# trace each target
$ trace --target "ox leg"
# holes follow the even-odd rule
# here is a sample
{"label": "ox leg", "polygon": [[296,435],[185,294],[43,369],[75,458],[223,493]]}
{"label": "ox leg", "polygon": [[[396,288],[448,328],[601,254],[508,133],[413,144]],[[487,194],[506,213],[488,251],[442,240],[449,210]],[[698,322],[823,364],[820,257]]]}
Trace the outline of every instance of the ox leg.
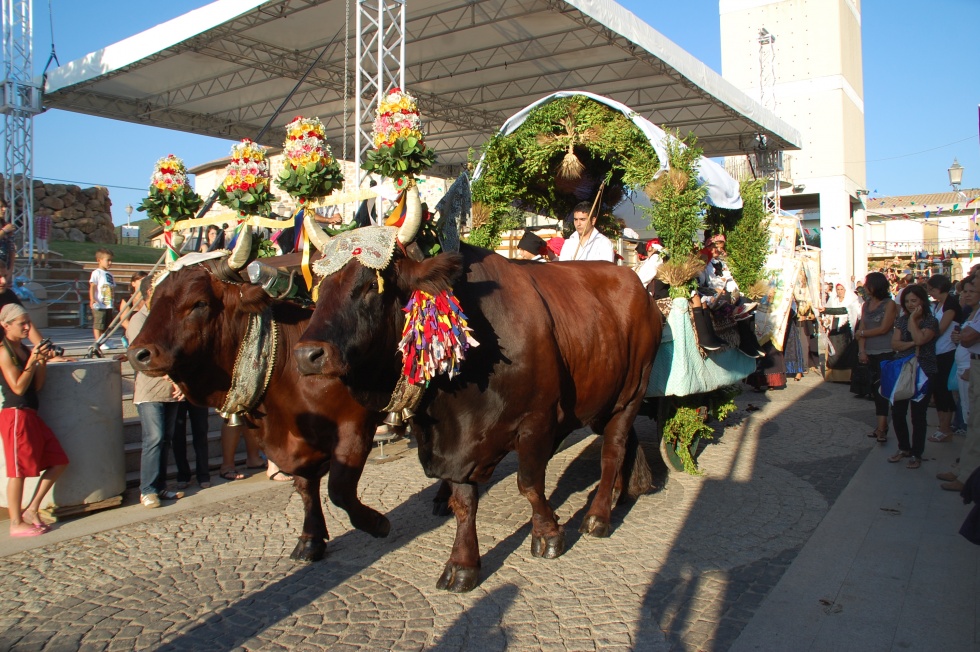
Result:
{"label": "ox leg", "polygon": [[447,480],[442,480],[436,494],[433,499],[432,513],[436,516],[449,516],[452,512],[449,507],[449,500],[452,493],[452,484]]}
{"label": "ox leg", "polygon": [[449,503],[457,519],[457,531],[451,555],[437,583],[437,588],[456,593],[468,592],[476,586],[479,580],[480,559],[476,528],[476,518],[478,503],[478,493],[476,484],[451,483],[452,493]]}
{"label": "ox leg", "polygon": [[[517,478],[519,491],[530,503],[532,510],[531,522],[532,526],[531,556],[552,559],[559,557],[565,552],[564,528],[559,525],[555,514],[545,495],[545,484],[546,466],[550,456],[551,441],[544,437],[522,436],[518,443],[518,471]],[[537,443],[532,447],[528,442]]]}
{"label": "ox leg", "polygon": [[357,489],[367,455],[335,455],[330,464],[330,471],[328,477],[328,495],[332,503],[347,512],[352,526],[376,537],[387,537],[391,529],[389,521],[386,516],[362,503],[357,495]]}
{"label": "ox leg", "polygon": [[303,501],[305,515],[302,533],[296,546],[289,557],[295,561],[314,562],[324,558],[326,551],[326,540],[329,538],[320,500],[320,483],[323,475],[318,476],[311,480],[294,474],[294,486]]}
{"label": "ox leg", "polygon": [[629,433],[636,411],[627,409],[612,417],[602,430],[603,440],[601,455],[601,476],[596,492],[589,509],[579,529],[582,533],[597,537],[609,536],[612,505],[617,501],[623,489],[623,464],[626,454],[626,445]]}

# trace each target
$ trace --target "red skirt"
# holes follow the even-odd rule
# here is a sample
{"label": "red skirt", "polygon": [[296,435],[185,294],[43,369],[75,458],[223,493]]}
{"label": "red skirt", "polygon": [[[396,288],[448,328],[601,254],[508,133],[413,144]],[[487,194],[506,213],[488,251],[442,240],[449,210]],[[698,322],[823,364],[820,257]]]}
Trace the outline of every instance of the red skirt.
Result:
{"label": "red skirt", "polygon": [[69,460],[53,432],[38,415],[35,410],[19,408],[5,408],[0,411],[0,432],[3,442],[8,478],[23,478],[40,476],[44,470],[57,465],[68,464]]}

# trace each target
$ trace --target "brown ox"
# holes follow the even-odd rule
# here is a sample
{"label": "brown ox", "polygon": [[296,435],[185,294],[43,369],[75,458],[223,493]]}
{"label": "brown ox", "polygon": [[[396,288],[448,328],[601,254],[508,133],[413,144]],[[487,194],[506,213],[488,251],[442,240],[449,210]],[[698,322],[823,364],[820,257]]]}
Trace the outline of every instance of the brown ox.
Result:
{"label": "brown ox", "polygon": [[292,358],[292,350],[313,312],[286,302],[274,301],[258,285],[221,280],[201,264],[172,272],[159,284],[152,297],[152,309],[144,327],[128,351],[133,368],[152,376],[169,375],[194,404],[221,407],[230,386],[232,369],[248,323],[247,316],[270,308],[279,328],[278,353],[269,388],[248,416],[266,455],[284,471],[294,475],[294,484],[303,501],[305,513],[302,534],[290,558],[303,561],[316,561],[324,557],[328,535],[320,499],[320,481],[329,471],[328,496],[333,503],[348,512],[352,526],[379,537],[387,536],[390,526],[387,517],[359,502],[356,488],[372,444],[377,416],[356,403],[340,381],[325,377],[300,377]]}
{"label": "brown ox", "polygon": [[587,424],[603,436],[600,482],[580,530],[595,536],[608,536],[612,507],[624,489],[634,497],[650,488],[650,471],[632,425],[640,407],[663,325],[659,311],[632,271],[607,263],[515,263],[489,251],[464,245],[461,251],[416,262],[397,249],[391,262],[379,274],[354,259],[321,281],[317,309],[295,353],[301,371],[343,379],[357,399],[373,410],[383,409],[394,389],[400,366],[396,351],[404,318],[402,307],[416,288],[432,293],[451,288],[465,311],[479,346],[468,351],[459,376],[452,380],[442,376],[432,381],[414,418],[420,460],[427,475],[451,482],[451,504],[457,520],[456,543],[436,586],[456,592],[471,590],[479,580],[480,559],[475,523],[478,500],[477,483],[486,482],[507,452],[518,451],[518,488],[533,508],[531,552],[535,557],[555,558],[564,552],[564,534],[545,495],[545,466],[562,440],[572,431]]}

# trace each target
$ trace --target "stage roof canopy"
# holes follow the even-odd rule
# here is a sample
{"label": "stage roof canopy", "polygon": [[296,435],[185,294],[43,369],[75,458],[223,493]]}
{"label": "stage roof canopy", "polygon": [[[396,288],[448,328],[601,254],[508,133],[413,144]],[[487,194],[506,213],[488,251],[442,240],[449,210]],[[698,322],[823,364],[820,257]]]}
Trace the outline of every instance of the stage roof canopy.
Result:
{"label": "stage roof canopy", "polygon": [[[516,111],[556,90],[583,90],[610,97],[630,107],[656,124],[696,134],[707,156],[734,155],[753,149],[756,134],[766,134],[771,149],[796,149],[801,141],[799,132],[612,0],[407,0],[406,87],[418,97],[429,138],[448,174],[466,162],[468,148],[477,148]],[[281,146],[285,124],[297,115],[321,117],[336,155],[342,155],[345,107],[348,112],[348,158],[353,158],[356,0],[220,0],[71,62],[48,73],[44,106],[229,139],[254,138],[322,51],[322,57],[287,104],[262,142],[267,145]],[[346,67],[350,81],[345,102],[345,9],[351,10]]]}

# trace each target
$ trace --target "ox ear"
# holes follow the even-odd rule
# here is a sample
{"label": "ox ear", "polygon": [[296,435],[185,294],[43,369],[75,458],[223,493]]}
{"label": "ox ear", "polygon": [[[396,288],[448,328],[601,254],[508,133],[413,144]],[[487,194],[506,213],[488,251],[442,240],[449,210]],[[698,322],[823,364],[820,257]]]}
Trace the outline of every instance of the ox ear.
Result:
{"label": "ox ear", "polygon": [[262,286],[245,283],[232,286],[228,290],[240,295],[240,311],[250,314],[262,312],[272,300]]}
{"label": "ox ear", "polygon": [[461,254],[453,252],[440,254],[434,257],[418,262],[406,257],[400,257],[397,263],[397,281],[400,289],[410,292],[416,290],[421,290],[433,295],[437,294],[444,290],[450,290],[455,283],[463,276],[463,258]]}

